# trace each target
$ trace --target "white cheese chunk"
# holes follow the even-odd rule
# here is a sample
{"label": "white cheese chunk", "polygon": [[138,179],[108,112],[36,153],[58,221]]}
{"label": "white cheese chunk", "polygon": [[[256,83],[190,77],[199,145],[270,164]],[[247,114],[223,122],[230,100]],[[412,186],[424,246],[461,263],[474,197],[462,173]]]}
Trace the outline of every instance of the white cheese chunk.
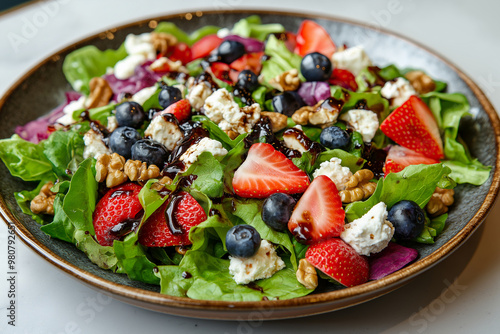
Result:
{"label": "white cheese chunk", "polygon": [[341,69],[345,69],[351,72],[355,76],[359,74],[361,70],[373,64],[362,46],[355,46],[346,49],[342,51],[336,52],[332,55],[332,61],[335,67]]}
{"label": "white cheese chunk", "polygon": [[346,113],[342,114],[340,118],[345,121],[358,132],[362,135],[364,142],[370,142],[375,135],[379,127],[379,123],[378,119],[377,114],[370,110],[358,109],[351,109]]}
{"label": "white cheese chunk", "polygon": [[353,175],[349,168],[341,166],[341,159],[334,157],[329,160],[331,161],[326,161],[321,163],[318,169],[315,170],[313,174],[313,179],[321,175],[324,175],[330,178],[335,184],[338,190],[340,191],[345,189],[345,183],[349,181],[350,177]]}

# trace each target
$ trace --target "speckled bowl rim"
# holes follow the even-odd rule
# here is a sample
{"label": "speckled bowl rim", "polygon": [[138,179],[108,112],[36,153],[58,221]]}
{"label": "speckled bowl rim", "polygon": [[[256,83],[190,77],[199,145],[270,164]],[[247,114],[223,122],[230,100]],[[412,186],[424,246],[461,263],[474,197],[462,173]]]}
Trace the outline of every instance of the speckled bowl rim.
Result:
{"label": "speckled bowl rim", "polygon": [[[85,284],[123,301],[145,308],[167,313],[192,317],[219,319],[234,319],[242,314],[257,310],[275,310],[263,319],[279,319],[323,313],[362,303],[394,290],[419,274],[435,265],[449,255],[469,238],[486,217],[498,194],[500,186],[500,160],[497,156],[491,185],[484,201],[474,216],[455,236],[431,254],[400,270],[379,280],[369,282],[362,285],[335,291],[309,295],[295,299],[251,302],[237,302],[198,300],[171,296],[115,283],[88,272],[68,262],[54,253],[31,234],[15,217],[8,209],[3,198],[0,198],[0,216],[8,226],[10,222],[14,222],[17,234],[26,245],[53,265]],[[406,41],[438,58],[456,72],[472,91],[487,114],[495,134],[495,150],[499,153],[500,141],[500,120],[493,106],[478,86],[463,72],[445,58],[421,44],[399,34],[377,27],[355,21],[322,14],[271,10],[240,9],[234,10],[199,10],[204,14],[272,14],[282,16],[296,16],[335,21],[371,29]],[[76,44],[84,43],[99,36],[100,32],[74,43],[54,53],[39,63],[21,77],[7,91],[0,101],[0,110],[2,109],[9,96],[34,72],[61,54],[75,47]],[[186,16],[195,12],[183,12],[136,21],[122,25],[113,29],[117,30],[146,24],[151,21],[162,21]]]}

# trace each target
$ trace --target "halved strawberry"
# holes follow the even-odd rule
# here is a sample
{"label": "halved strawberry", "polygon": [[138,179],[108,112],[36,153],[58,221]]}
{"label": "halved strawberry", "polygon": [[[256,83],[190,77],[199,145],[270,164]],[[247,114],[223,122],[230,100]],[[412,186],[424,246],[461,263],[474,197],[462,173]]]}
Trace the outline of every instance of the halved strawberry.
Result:
{"label": "halved strawberry", "polygon": [[262,67],[262,63],[261,59],[265,52],[256,52],[250,53],[244,55],[231,63],[229,67],[239,72],[246,69],[253,71],[255,74],[259,75]]}
{"label": "halved strawberry", "polygon": [[336,47],[333,41],[327,31],[317,23],[313,21],[309,20],[304,20],[298,30],[296,40],[297,45],[295,51],[295,52],[304,57],[307,53],[318,52],[330,58],[331,58],[332,54],[336,51]]}
{"label": "halved strawberry", "polygon": [[368,281],[369,275],[369,267],[367,259],[359,254],[350,246],[341,239],[337,238],[333,238],[310,246],[306,252],[306,258],[308,262],[321,271],[345,286],[349,287],[362,284]]}
{"label": "halved strawberry", "polygon": [[272,194],[279,192],[290,194],[300,193],[304,192],[310,183],[309,178],[307,174],[294,165],[284,154],[274,149],[272,145],[265,143],[258,143],[251,146],[246,159],[240,167],[235,171],[232,183],[233,188],[236,194],[242,197],[263,198],[267,197]]}
{"label": "halved strawberry", "polygon": [[402,171],[406,167],[410,165],[425,164],[432,164],[439,163],[439,160],[434,159],[417,152],[401,146],[396,145],[391,147],[386,158],[384,169],[385,169],[385,175],[391,173],[396,173]]}
{"label": "halved strawberry", "polygon": [[328,176],[322,175],[315,178],[297,203],[288,222],[288,229],[295,237],[297,241],[306,244],[312,244],[319,241],[334,237],[339,237],[344,227],[345,212],[342,207],[342,203],[337,189],[334,182]]}
{"label": "halved strawberry", "polygon": [[187,119],[188,119],[191,114],[191,106],[188,100],[187,99],[183,99],[176,102],[167,107],[165,110],[161,111],[159,115],[165,114],[168,113],[174,114],[174,115],[180,123],[181,122]]}
{"label": "halved strawberry", "polygon": [[400,145],[423,154],[428,157],[435,159],[440,159],[444,158],[443,146],[437,123],[429,107],[418,97],[413,94],[406,102],[391,113],[383,122],[380,127],[383,133]]}
{"label": "halved strawberry", "polygon": [[195,42],[191,47],[192,56],[192,60],[205,57],[207,56],[222,43],[223,39],[218,37],[218,36],[214,34],[212,35],[208,35]]}
{"label": "halved strawberry", "polygon": [[329,82],[332,85],[337,85],[349,90],[354,91],[358,90],[358,86],[355,79],[355,77],[349,70],[335,68],[332,72]]}
{"label": "halved strawberry", "polygon": [[185,43],[179,42],[174,46],[172,54],[168,57],[173,61],[181,60],[182,64],[184,65],[188,63],[192,60],[192,52],[190,47]]}
{"label": "halved strawberry", "polygon": [[206,220],[207,217],[203,209],[193,197],[188,192],[181,192],[172,196],[172,199],[167,199],[165,203],[152,214],[144,223],[139,232],[139,243],[148,247],[164,247],[182,245],[190,245],[189,234],[190,229]]}
{"label": "halved strawberry", "polygon": [[127,184],[112,188],[105,194],[97,204],[93,216],[93,224],[96,237],[98,243],[103,246],[112,246],[114,240],[118,240],[123,234],[117,233],[113,233],[112,229],[119,227],[121,223],[125,229],[128,223],[130,231],[137,215],[143,210],[138,198],[138,195],[142,187],[134,183],[125,183]]}

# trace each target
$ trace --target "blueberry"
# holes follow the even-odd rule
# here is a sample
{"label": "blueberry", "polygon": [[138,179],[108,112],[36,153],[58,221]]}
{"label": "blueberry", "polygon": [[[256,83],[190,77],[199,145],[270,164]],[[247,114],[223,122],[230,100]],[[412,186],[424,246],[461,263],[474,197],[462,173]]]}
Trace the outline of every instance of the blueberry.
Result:
{"label": "blueberry", "polygon": [[283,193],[275,193],[270,196],[264,201],[262,209],[262,219],[268,226],[277,231],[285,231],[287,228],[289,220],[296,202],[291,196]]}
{"label": "blueberry", "polygon": [[344,130],[339,127],[335,126],[331,126],[322,130],[320,137],[320,143],[324,146],[330,149],[344,148],[348,145],[350,141],[350,137],[348,133]]}
{"label": "blueberry", "polygon": [[235,41],[230,40],[226,40],[221,43],[218,48],[216,52],[217,57],[219,61],[228,64],[239,58],[245,54],[245,47],[242,43]]}
{"label": "blueberry", "polygon": [[112,132],[110,136],[108,145],[112,152],[117,153],[127,159],[131,158],[131,148],[141,137],[137,130],[133,128],[124,126],[116,129]]}
{"label": "blueberry", "polygon": [[146,118],[146,115],[141,105],[135,102],[127,101],[116,106],[116,119],[120,127],[121,126],[126,126],[135,128],[139,128],[142,124]]}
{"label": "blueberry", "polygon": [[159,103],[161,107],[166,108],[172,104],[177,102],[182,99],[182,94],[180,90],[178,88],[170,86],[163,86],[158,96]]}
{"label": "blueberry", "polygon": [[313,52],[305,55],[301,62],[301,66],[300,69],[302,74],[306,79],[308,81],[325,81],[329,79],[332,73],[333,69],[332,63],[327,57],[322,54],[317,52]]}
{"label": "blueberry", "polygon": [[166,148],[161,144],[153,140],[149,139],[141,139],[134,144],[131,149],[131,159],[140,161],[155,165],[162,169],[165,162],[167,161],[169,154]]}
{"label": "blueberry", "polygon": [[402,200],[392,206],[388,213],[388,220],[391,222],[395,229],[394,236],[396,240],[407,240],[415,238],[421,233],[424,227],[425,219],[425,213],[414,201]]}
{"label": "blueberry", "polygon": [[230,255],[238,257],[250,257],[254,255],[260,247],[261,239],[260,235],[255,228],[249,225],[244,224],[234,226],[227,232],[226,237],[226,246],[228,251]]}
{"label": "blueberry", "polygon": [[251,91],[255,90],[259,85],[258,77],[255,73],[250,70],[244,70],[240,72],[238,76],[237,85],[241,88],[246,90]]}
{"label": "blueberry", "polygon": [[289,117],[291,117],[295,111],[306,105],[298,93],[293,91],[286,91],[281,94],[273,96],[272,103],[275,111],[284,114]]}

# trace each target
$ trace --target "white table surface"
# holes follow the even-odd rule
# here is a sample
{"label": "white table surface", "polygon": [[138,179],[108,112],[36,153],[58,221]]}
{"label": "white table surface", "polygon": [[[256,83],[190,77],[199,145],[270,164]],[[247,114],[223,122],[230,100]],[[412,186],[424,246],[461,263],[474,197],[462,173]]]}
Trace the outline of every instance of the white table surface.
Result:
{"label": "white table surface", "polygon": [[[161,314],[131,306],[103,296],[56,269],[17,240],[18,292],[16,327],[7,326],[7,228],[0,223],[0,333],[47,333],[252,333],[301,332],[400,333],[500,333],[500,250],[498,246],[500,207],[498,203],[481,227],[460,249],[438,265],[398,290],[368,303],[332,313],[300,319],[267,322],[246,320],[226,322],[192,319]],[[4,93],[24,72],[55,51],[86,36],[129,21],[185,10],[207,9],[264,8],[323,13],[370,23],[405,35],[430,47],[449,59],[478,83],[496,107],[500,111],[500,37],[499,2],[482,0],[470,1],[401,1],[401,13],[391,14],[388,10],[393,0],[361,1],[340,1],[256,0],[245,2],[241,0],[133,1],[61,0],[38,2],[0,16],[0,94]],[[7,37],[13,33],[25,37],[21,44],[13,45]],[[38,22],[35,29],[24,35],[27,24]]]}

